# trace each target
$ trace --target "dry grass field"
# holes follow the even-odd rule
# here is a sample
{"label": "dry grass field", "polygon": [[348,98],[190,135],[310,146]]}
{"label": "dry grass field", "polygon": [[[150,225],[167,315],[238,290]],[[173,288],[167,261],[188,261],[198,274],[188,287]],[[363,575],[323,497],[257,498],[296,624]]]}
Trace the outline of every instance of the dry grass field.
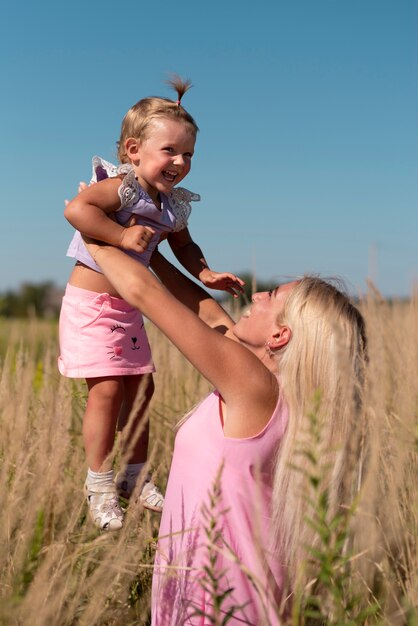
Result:
{"label": "dry grass field", "polygon": [[[82,493],[86,469],[81,440],[81,423],[85,398],[84,383],[63,378],[57,373],[57,326],[49,322],[1,320],[0,325],[0,500],[1,504],[0,543],[0,624],[6,626],[139,626],[149,624],[149,600],[153,555],[160,517],[131,504],[122,531],[102,535],[89,521]],[[418,624],[417,512],[418,392],[418,301],[388,303],[372,292],[361,304],[368,326],[370,363],[366,403],[372,439],[366,478],[350,524],[360,538],[346,559],[331,558],[327,552],[336,548],[327,543],[318,559],[318,575],[324,577],[325,570],[336,569],[325,585],[325,597],[318,624]],[[151,429],[150,464],[161,487],[165,486],[174,436],[173,427],[180,417],[209,390],[209,386],[154,328],[148,329],[157,367],[156,390],[150,411]],[[287,623],[292,626],[310,623],[309,603],[302,592]]]}

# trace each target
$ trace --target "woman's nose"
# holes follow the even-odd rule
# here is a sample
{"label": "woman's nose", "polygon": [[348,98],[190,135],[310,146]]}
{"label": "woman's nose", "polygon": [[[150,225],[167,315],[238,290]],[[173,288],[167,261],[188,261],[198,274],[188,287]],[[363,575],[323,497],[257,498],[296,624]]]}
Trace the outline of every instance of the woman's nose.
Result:
{"label": "woman's nose", "polygon": [[269,292],[257,292],[252,295],[252,302],[258,302],[256,301],[262,300],[266,298]]}

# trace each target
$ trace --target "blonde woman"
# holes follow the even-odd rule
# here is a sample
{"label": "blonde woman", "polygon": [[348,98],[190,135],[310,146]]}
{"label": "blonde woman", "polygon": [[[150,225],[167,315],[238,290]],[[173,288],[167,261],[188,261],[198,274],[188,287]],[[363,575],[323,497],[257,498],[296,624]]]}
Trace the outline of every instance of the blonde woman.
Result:
{"label": "blonde woman", "polygon": [[228,624],[280,625],[279,608],[287,582],[294,581],[298,563],[300,542],[313,539],[304,517],[305,511],[298,483],[289,467],[289,461],[293,461],[298,432],[316,391],[321,391],[320,413],[325,419],[324,442],[329,452],[331,507],[337,507],[344,492],[341,452],[356,426],[350,419],[349,409],[358,401],[365,353],[364,322],[359,312],[342,292],[320,278],[308,277],[277,287],[274,291],[253,294],[251,308],[235,323],[214,300],[178,272],[173,271],[157,251],[152,265],[165,287],[146,268],[141,267],[117,249],[89,243],[89,249],[104,273],[125,300],[142,311],[216,388],[186,419],[177,434],[161,523],[153,582],[152,625],[157,626],[220,623],[229,616]]}

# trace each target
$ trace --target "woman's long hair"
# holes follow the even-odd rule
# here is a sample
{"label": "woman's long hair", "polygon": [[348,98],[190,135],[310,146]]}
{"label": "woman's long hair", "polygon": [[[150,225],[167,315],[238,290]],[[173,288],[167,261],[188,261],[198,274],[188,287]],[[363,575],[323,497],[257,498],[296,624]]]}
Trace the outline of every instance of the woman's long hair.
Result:
{"label": "woman's long hair", "polygon": [[341,506],[352,501],[356,472],[360,472],[359,453],[363,434],[362,395],[366,358],[366,337],[363,317],[347,296],[333,284],[312,276],[305,276],[290,292],[278,322],[291,327],[292,339],[279,354],[278,361],[282,393],[289,409],[289,421],[286,434],[278,453],[274,480],[273,501],[274,528],[277,542],[287,565],[290,585],[294,586],[298,569],[307,557],[306,546],[315,547],[319,540],[317,533],[307,519],[310,513],[306,488],[306,478],[312,470],[308,448],[313,444],[309,432],[312,414],[317,421],[320,434],[321,484],[327,491],[327,504],[329,515],[336,515]]}

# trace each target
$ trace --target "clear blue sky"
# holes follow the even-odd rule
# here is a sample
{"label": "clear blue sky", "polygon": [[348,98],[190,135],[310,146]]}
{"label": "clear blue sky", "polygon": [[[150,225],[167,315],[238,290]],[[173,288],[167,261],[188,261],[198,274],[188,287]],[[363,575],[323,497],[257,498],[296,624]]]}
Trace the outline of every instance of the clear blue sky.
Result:
{"label": "clear blue sky", "polygon": [[369,275],[385,295],[407,295],[418,280],[418,3],[414,0],[268,0],[156,1],[95,2],[75,0],[66,3],[25,1],[3,4],[0,30],[1,72],[0,125],[1,209],[2,213],[0,291],[17,288],[23,281],[39,282],[50,279],[64,286],[73,262],[64,255],[73,231],[62,215],[64,199],[74,196],[79,180],[88,179],[93,153],[113,161],[122,118],[128,108],[143,96],[171,94],[164,82],[171,71],[192,79],[194,86],[183,101],[200,127],[192,171],[182,184],[203,197],[194,207],[189,228],[215,270],[254,271],[260,279],[281,279],[309,271],[343,277],[354,291],[363,291]]}

